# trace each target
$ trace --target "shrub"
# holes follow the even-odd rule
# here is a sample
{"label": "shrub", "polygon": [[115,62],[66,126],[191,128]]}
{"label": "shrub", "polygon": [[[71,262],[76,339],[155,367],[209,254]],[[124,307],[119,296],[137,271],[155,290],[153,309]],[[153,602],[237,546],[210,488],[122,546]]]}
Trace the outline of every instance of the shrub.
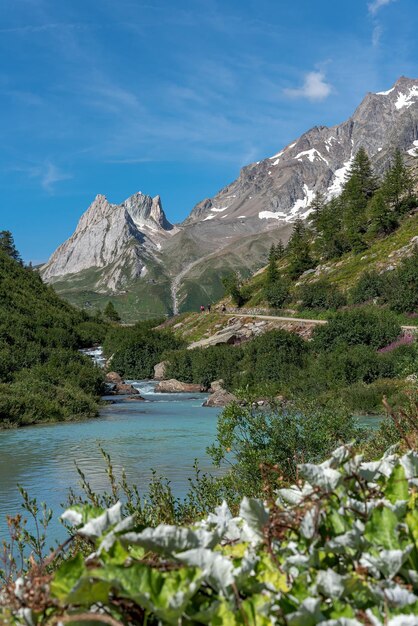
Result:
{"label": "shrub", "polygon": [[112,359],[112,368],[124,378],[137,379],[145,379],[153,377],[153,370],[155,365],[162,360],[164,352],[183,347],[184,341],[177,339],[171,331],[155,331],[145,333],[141,331],[133,340],[127,335],[123,342],[122,347],[115,352]]}
{"label": "shrub", "polygon": [[313,334],[313,345],[316,350],[331,350],[339,344],[355,345],[362,344],[378,349],[388,344],[399,336],[401,329],[396,317],[390,311],[370,308],[360,308],[355,310],[338,312],[329,320],[328,324],[317,327]]}
{"label": "shrub", "polygon": [[384,296],[391,309],[398,312],[405,313],[412,313],[418,311],[418,247],[416,247],[412,256],[403,260],[397,269],[388,274],[386,278]]}
{"label": "shrub", "polygon": [[368,384],[361,382],[357,382],[342,391],[342,398],[345,404],[353,413],[368,414],[378,414],[382,415],[385,411],[382,398],[386,397],[391,404],[397,403],[399,395],[405,385],[398,380],[390,379],[380,379]]}
{"label": "shrub", "polygon": [[309,283],[301,286],[299,290],[299,298],[301,301],[301,308],[324,309],[338,309],[346,304],[346,299],[344,295],[336,286],[324,280]]}
{"label": "shrub", "polygon": [[290,297],[289,282],[285,279],[279,276],[275,281],[267,285],[265,289],[265,297],[269,305],[274,308],[281,308],[289,301]]}
{"label": "shrub", "polygon": [[383,277],[375,271],[368,272],[364,272],[350,292],[350,299],[353,304],[360,304],[381,297],[384,291],[384,284],[385,282]]}

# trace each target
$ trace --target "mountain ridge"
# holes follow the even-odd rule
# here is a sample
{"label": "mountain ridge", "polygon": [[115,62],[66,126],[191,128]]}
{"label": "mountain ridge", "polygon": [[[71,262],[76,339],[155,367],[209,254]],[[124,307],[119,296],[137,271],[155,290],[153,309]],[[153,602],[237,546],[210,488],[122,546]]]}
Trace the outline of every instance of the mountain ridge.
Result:
{"label": "mountain ridge", "polygon": [[[314,126],[274,155],[242,168],[238,177],[214,195],[197,203],[185,220],[177,225],[171,224],[164,213],[159,195],[153,198],[138,192],[117,206],[99,195],[81,219],[74,234],[52,256],[41,272],[46,281],[60,284],[59,291],[65,295],[65,282],[74,283],[73,278],[91,268],[102,268],[100,278],[87,284],[86,292],[107,294],[111,297],[122,295],[138,281],[143,281],[140,293],[158,282],[162,305],[169,313],[195,308],[199,298],[209,301],[218,297],[222,288],[219,273],[232,270],[248,275],[263,265],[269,246],[280,238],[286,241],[296,218],[309,216],[311,201],[317,191],[329,198],[339,194],[354,155],[363,146],[371,158],[378,175],[387,167],[394,149],[399,148],[410,159],[418,146],[418,79],[401,78],[386,92],[368,93],[349,119],[332,127]],[[92,208],[98,197],[103,205],[98,222],[89,222]]]}

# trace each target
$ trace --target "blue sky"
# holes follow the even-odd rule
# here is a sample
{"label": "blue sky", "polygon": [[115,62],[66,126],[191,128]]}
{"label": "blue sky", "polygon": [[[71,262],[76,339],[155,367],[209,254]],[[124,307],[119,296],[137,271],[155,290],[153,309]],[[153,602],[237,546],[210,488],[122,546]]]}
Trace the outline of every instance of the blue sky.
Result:
{"label": "blue sky", "polygon": [[43,261],[72,233],[79,218],[97,193],[104,193],[111,202],[119,202],[139,190],[152,195],[160,194],[169,220],[181,221],[198,201],[213,194],[237,176],[242,165],[270,156],[313,125],[332,125],[348,118],[367,91],[387,90],[400,75],[418,77],[417,0],[74,0],[2,0],[0,11],[0,116],[1,138],[0,163],[0,228],[10,229],[25,260]]}

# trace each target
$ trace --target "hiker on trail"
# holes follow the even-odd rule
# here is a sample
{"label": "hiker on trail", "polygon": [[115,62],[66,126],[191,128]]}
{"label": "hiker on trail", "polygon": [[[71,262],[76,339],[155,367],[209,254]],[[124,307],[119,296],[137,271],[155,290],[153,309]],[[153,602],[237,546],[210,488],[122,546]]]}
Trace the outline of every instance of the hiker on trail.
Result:
{"label": "hiker on trail", "polygon": [[201,313],[205,312],[205,308],[204,305],[201,305],[200,307],[200,311]]}
{"label": "hiker on trail", "polygon": [[222,308],[221,309],[222,313],[225,313],[226,312],[226,308],[225,304],[222,304]]}
{"label": "hiker on trail", "polygon": [[208,304],[207,306],[207,310],[210,314],[211,310],[211,304]]}

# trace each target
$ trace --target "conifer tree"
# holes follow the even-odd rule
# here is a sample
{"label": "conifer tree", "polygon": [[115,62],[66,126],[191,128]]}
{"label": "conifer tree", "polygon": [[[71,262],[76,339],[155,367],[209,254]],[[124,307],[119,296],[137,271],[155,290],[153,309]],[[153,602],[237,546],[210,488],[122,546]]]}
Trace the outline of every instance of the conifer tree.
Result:
{"label": "conifer tree", "polygon": [[108,320],[118,322],[121,320],[120,316],[116,309],[111,301],[109,301],[106,306],[104,310],[104,315]]}
{"label": "conifer tree", "polygon": [[279,260],[283,257],[285,250],[284,244],[283,243],[281,239],[280,239],[276,246],[276,259]]}
{"label": "conifer tree", "polygon": [[398,148],[393,155],[393,163],[385,175],[382,186],[382,190],[386,199],[392,208],[396,215],[400,216],[403,213],[402,208],[403,202],[413,196],[413,179],[410,173],[406,167],[404,161],[401,151]]}
{"label": "conifer tree", "polygon": [[380,188],[370,201],[368,207],[368,215],[370,224],[369,229],[370,234],[374,236],[384,236],[389,234],[395,230],[398,224],[398,222],[395,214],[391,207],[383,188]]}
{"label": "conifer tree", "polygon": [[274,243],[272,243],[270,248],[268,260],[269,260],[269,264],[273,259],[275,261],[277,257],[276,256],[276,248]]}
{"label": "conifer tree", "polygon": [[267,274],[266,279],[267,285],[269,285],[274,284],[277,280],[279,276],[279,273],[277,268],[276,261],[275,252],[274,255],[270,254],[269,261],[267,269]]}
{"label": "conifer tree", "polygon": [[364,148],[360,148],[355,157],[349,172],[341,195],[343,232],[350,248],[356,252],[360,251],[366,247],[364,240],[364,235],[367,229],[366,214],[367,205],[369,201],[373,196],[377,188],[377,180],[373,172],[370,160]]}
{"label": "conifer tree", "polygon": [[13,259],[21,263],[21,258],[19,253],[16,248],[13,236],[11,232],[7,230],[2,230],[0,233],[0,249]]}
{"label": "conifer tree", "polygon": [[289,276],[293,279],[297,278],[305,271],[313,267],[314,263],[311,255],[309,238],[307,230],[302,220],[299,218],[295,221],[291,237],[290,237],[287,249],[289,254],[289,263],[288,270]]}

